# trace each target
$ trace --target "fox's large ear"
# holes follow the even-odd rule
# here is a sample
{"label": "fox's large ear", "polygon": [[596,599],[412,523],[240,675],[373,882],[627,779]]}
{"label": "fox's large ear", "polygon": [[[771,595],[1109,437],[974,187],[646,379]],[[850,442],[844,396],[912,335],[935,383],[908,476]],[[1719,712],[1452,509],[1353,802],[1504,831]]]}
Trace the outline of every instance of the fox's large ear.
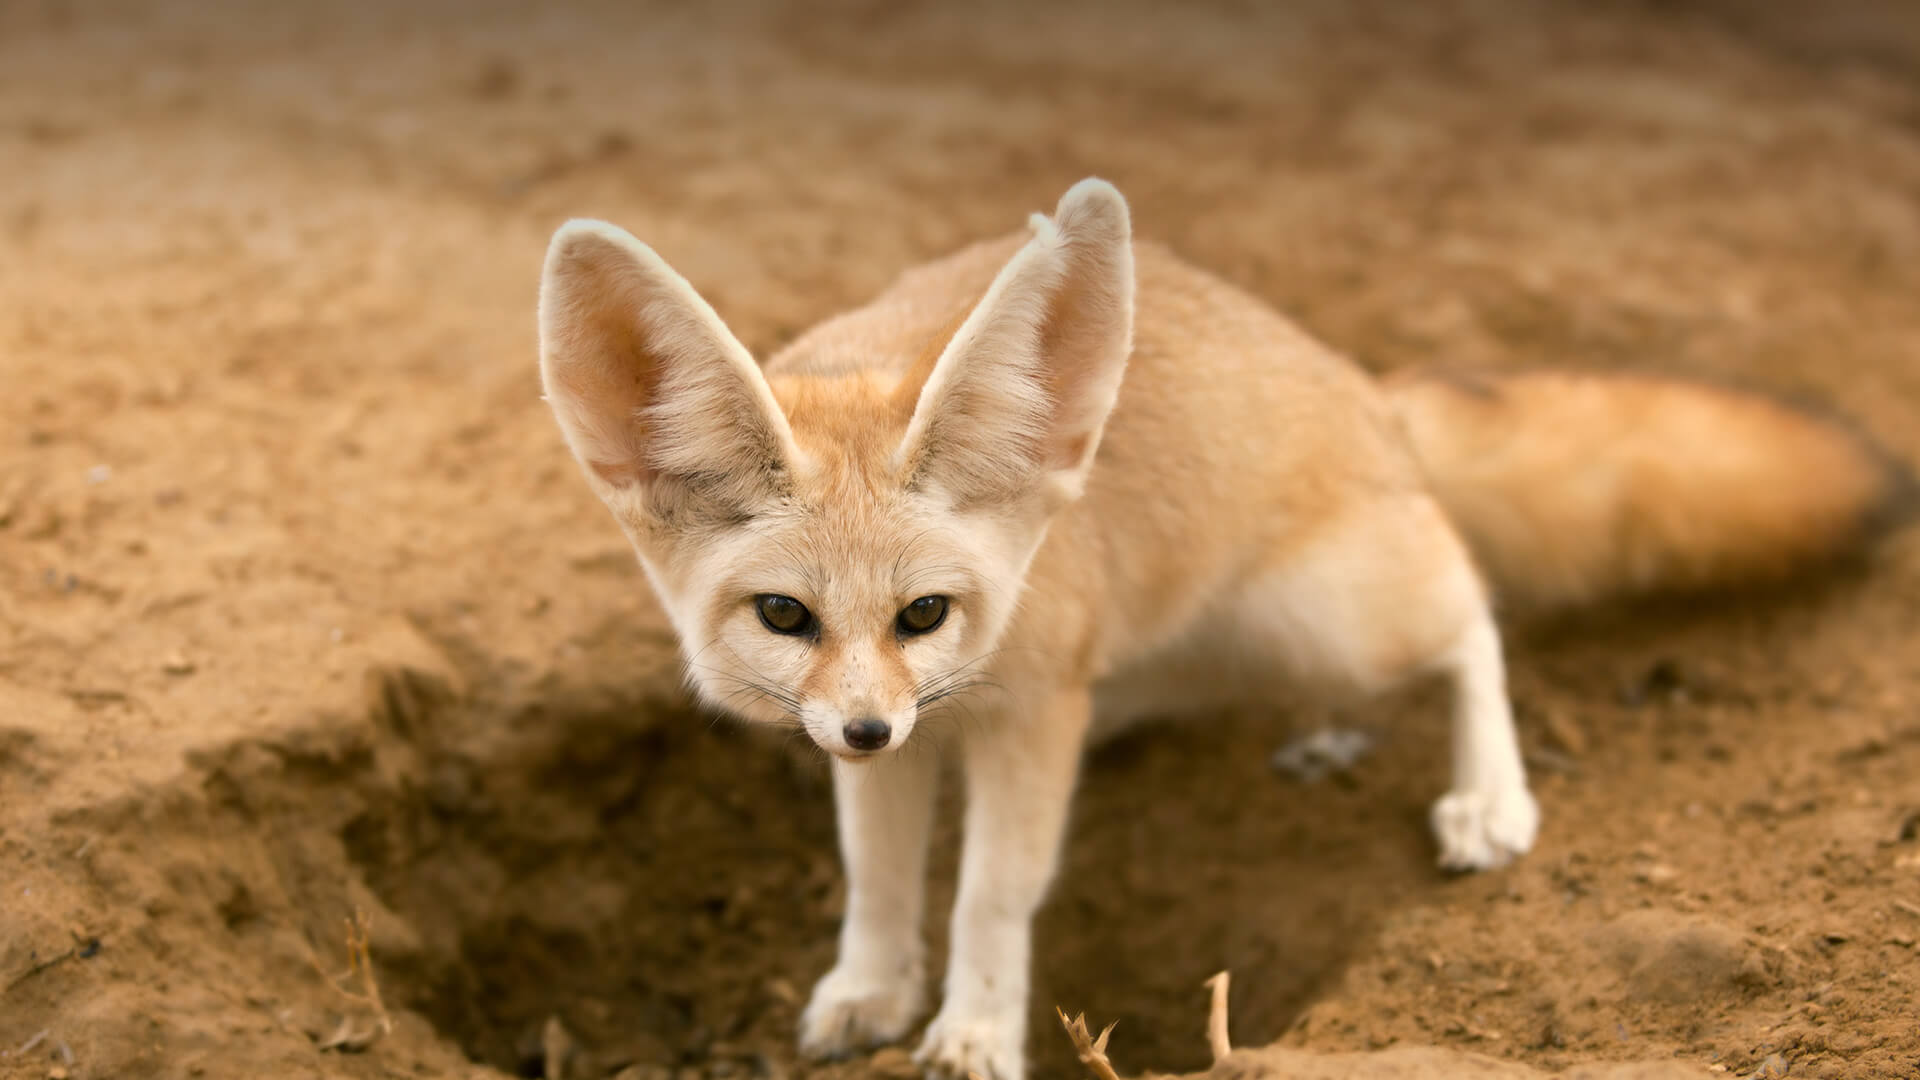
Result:
{"label": "fox's large ear", "polygon": [[963,504],[1018,499],[1037,494],[1053,504],[1078,496],[1117,395],[1131,344],[1134,279],[1128,207],[1118,191],[1105,181],[1090,179],[1078,183],[1064,194],[1051,220],[1035,214],[1032,238],[1008,263],[944,349],[921,389],[900,452],[902,469],[911,484],[935,487]]}
{"label": "fox's large ear", "polygon": [[604,498],[644,510],[664,511],[674,499],[697,495],[729,513],[745,513],[783,488],[796,457],[791,431],[754,360],[704,300],[652,250],[618,227],[595,221],[573,221],[556,232],[546,257],[539,308],[542,377],[546,395],[568,444]]}

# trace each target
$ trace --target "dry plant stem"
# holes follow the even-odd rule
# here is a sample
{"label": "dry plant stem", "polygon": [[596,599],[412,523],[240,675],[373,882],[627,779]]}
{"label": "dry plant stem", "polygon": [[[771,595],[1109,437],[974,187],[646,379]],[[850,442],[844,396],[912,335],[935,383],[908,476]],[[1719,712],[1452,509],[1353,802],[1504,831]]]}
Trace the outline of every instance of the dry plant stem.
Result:
{"label": "dry plant stem", "polygon": [[1208,1025],[1208,1040],[1213,1060],[1216,1065],[1231,1053],[1228,1029],[1228,998],[1230,982],[1230,972],[1223,971],[1210,978],[1205,985],[1211,989],[1212,993]]}
{"label": "dry plant stem", "polygon": [[[327,973],[316,954],[309,956],[313,967],[335,992],[348,999],[366,1006],[373,1011],[382,1034],[392,1033],[393,1027],[391,1016],[384,1004],[369,952],[369,920],[365,910],[357,909],[346,921],[346,943],[348,955],[348,969],[338,976]],[[361,989],[357,991],[348,986],[356,977]]]}
{"label": "dry plant stem", "polygon": [[566,1080],[570,1060],[573,1055],[573,1041],[558,1016],[549,1016],[542,1030],[543,1080]]}
{"label": "dry plant stem", "polygon": [[1090,1035],[1083,1014],[1069,1020],[1063,1010],[1056,1008],[1056,1013],[1075,1047],[1079,1061],[1099,1080],[1121,1080],[1106,1054],[1107,1043],[1115,1024],[1110,1022],[1100,1033],[1097,1038]]}

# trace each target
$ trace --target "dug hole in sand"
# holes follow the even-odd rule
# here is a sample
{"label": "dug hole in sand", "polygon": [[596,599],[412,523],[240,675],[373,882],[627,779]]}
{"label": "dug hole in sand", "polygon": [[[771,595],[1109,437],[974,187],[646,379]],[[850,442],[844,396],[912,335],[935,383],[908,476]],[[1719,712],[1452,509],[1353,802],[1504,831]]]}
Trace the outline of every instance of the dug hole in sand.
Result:
{"label": "dug hole in sand", "polygon": [[[0,1077],[859,1077],[908,1073],[904,1050],[825,1067],[795,1060],[794,1018],[830,957],[842,897],[825,779],[807,752],[694,714],[678,692],[674,644],[620,535],[578,478],[536,393],[532,299],[547,235],[582,213],[618,221],[662,250],[761,355],[917,262],[1011,227],[1092,172],[1124,185],[1141,230],[1278,306],[1376,372],[1421,364],[1632,366],[1746,380],[1835,403],[1907,460],[1920,460],[1919,32],[1901,4],[1848,3],[1815,27],[1786,8],[1694,2],[1650,8],[1309,4],[1241,12],[1053,5],[837,7],[568,5],[528,13],[463,5],[19,4],[0,18],[0,859]],[[1434,871],[1424,810],[1443,782],[1444,711],[1418,690],[1343,719],[1374,735],[1371,754],[1309,785],[1273,771],[1270,752],[1319,718],[1280,708],[1140,731],[1090,759],[1059,884],[1037,923],[1032,1075],[1087,1075],[1053,1008],[1085,1017],[1115,1070],[1236,1076],[1917,1076],[1915,935],[1920,935],[1920,549],[1905,535],[1850,574],[1789,593],[1614,614],[1521,639],[1510,680],[1547,824],[1534,854],[1503,872],[1451,880]],[[1213,1064],[1206,979],[1229,969],[1231,1054]],[[950,801],[929,908],[943,913],[952,890]]]}

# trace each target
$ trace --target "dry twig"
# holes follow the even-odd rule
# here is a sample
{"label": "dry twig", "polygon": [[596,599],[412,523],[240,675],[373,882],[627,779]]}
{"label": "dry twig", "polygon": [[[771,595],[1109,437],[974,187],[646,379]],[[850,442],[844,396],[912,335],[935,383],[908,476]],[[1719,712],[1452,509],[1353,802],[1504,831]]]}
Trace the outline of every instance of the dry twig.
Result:
{"label": "dry twig", "polygon": [[[326,972],[317,954],[310,952],[310,961],[315,970],[336,993],[371,1010],[374,1014],[375,1026],[370,1030],[358,1030],[344,1017],[337,1030],[320,1044],[320,1050],[335,1049],[351,1052],[364,1050],[394,1029],[391,1016],[384,1004],[369,951],[369,918],[364,910],[357,908],[346,921],[347,970],[338,976]],[[350,984],[357,983],[361,989],[352,989]]]}
{"label": "dry twig", "polygon": [[558,1016],[548,1016],[542,1031],[543,1080],[566,1080],[575,1047],[571,1036]]}
{"label": "dry twig", "polygon": [[101,948],[101,940],[96,936],[85,935],[82,930],[75,928],[70,931],[76,943],[73,947],[47,959],[35,962],[26,970],[8,981],[1,993],[8,992],[37,975],[74,959],[88,959],[98,954]]}
{"label": "dry twig", "polygon": [[1110,1022],[1097,1037],[1091,1036],[1083,1014],[1069,1019],[1062,1009],[1056,1008],[1056,1012],[1069,1037],[1074,1044],[1079,1060],[1099,1080],[1120,1080],[1106,1053],[1107,1042],[1115,1024]]}
{"label": "dry twig", "polygon": [[1231,1053],[1228,1029],[1228,998],[1230,982],[1230,972],[1223,971],[1210,978],[1205,985],[1211,989],[1212,993],[1208,1027],[1208,1040],[1214,1064],[1217,1064]]}

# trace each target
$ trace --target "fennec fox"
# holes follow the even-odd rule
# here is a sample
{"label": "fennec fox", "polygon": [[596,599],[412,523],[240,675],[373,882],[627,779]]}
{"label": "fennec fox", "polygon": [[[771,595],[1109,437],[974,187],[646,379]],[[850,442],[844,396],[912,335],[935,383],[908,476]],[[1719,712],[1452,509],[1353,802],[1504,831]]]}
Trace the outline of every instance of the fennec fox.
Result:
{"label": "fennec fox", "polygon": [[1084,180],[1024,232],[911,271],[872,304],[819,325],[760,367],[705,301],[653,251],[607,223],[573,221],[555,235],[545,265],[539,317],[545,392],[569,446],[632,543],[681,640],[691,683],[706,703],[753,721],[800,728],[830,755],[848,894],[837,963],[815,987],[798,1035],[804,1052],[827,1057],[902,1037],[924,1011],[923,880],[940,747],[964,766],[965,840],[942,1005],[922,1038],[917,1058],[932,1072],[1020,1080],[1027,1013],[1031,919],[1052,876],[1084,743],[1130,717],[1263,696],[1277,680],[1369,693],[1430,672],[1453,684],[1452,781],[1430,813],[1442,867],[1491,869],[1530,849],[1538,821],[1514,731],[1488,590],[1546,605],[1650,586],[1706,585],[1783,570],[1845,549],[1891,501],[1900,477],[1863,440],[1768,399],[1670,381],[1546,374],[1375,382],[1250,296],[1130,236],[1129,208],[1109,183]]}

